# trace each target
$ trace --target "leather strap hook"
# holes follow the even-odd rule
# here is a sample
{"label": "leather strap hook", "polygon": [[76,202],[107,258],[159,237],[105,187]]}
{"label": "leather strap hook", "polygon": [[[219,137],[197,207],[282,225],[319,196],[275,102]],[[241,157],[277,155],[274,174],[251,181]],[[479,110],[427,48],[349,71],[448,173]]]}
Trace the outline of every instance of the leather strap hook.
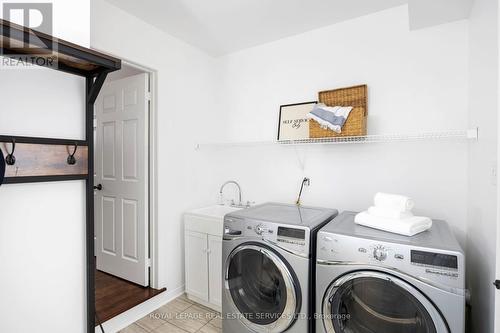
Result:
{"label": "leather strap hook", "polygon": [[15,151],[16,144],[15,139],[12,139],[11,144],[12,142],[12,150],[10,153],[7,149],[7,155],[5,158],[5,163],[10,166],[15,165],[16,161],[16,159],[14,155]]}
{"label": "leather strap hook", "polygon": [[67,159],[67,163],[70,165],[74,165],[76,164],[76,160],[75,155],[77,151],[78,145],[79,144],[75,143],[73,153],[69,154],[68,158]]}

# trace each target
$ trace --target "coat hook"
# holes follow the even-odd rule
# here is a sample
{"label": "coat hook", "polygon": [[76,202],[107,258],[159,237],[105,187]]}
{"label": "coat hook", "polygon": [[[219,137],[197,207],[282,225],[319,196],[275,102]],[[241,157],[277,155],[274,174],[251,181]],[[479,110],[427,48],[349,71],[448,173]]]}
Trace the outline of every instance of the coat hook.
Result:
{"label": "coat hook", "polygon": [[73,153],[69,155],[67,159],[67,163],[70,165],[74,165],[76,164],[76,160],[75,156],[78,146],[76,142],[74,145],[74,149]]}
{"label": "coat hook", "polygon": [[3,183],[5,174],[5,162],[2,150],[0,148],[0,186]]}
{"label": "coat hook", "polygon": [[7,149],[7,155],[5,158],[5,163],[10,166],[15,165],[16,161],[16,159],[14,155],[16,144],[15,139],[12,139],[12,152],[9,152]]}

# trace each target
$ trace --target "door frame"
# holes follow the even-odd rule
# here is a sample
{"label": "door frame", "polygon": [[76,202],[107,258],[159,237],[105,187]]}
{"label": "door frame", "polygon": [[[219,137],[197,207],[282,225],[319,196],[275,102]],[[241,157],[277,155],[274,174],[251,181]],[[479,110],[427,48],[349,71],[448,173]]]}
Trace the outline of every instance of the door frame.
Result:
{"label": "door frame", "polygon": [[[157,103],[157,70],[121,57],[122,64],[139,70],[148,74],[150,87],[149,86],[150,96],[148,134],[148,153],[149,157],[148,178],[149,176],[148,184],[149,200],[148,204],[149,226],[149,245],[150,267],[150,287],[156,289],[160,289],[159,285],[158,268],[158,188],[158,148],[158,135],[157,120],[158,116]],[[105,53],[112,55],[109,52],[99,51]],[[98,49],[92,48],[98,51]]]}

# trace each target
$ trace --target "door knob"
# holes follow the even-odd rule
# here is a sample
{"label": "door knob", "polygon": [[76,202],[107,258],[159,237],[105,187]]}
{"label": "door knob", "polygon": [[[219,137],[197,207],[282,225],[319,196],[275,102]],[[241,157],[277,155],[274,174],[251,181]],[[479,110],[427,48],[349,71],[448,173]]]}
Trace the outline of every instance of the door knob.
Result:
{"label": "door knob", "polygon": [[102,184],[98,184],[98,185],[93,187],[95,191],[96,190],[101,191],[103,188]]}

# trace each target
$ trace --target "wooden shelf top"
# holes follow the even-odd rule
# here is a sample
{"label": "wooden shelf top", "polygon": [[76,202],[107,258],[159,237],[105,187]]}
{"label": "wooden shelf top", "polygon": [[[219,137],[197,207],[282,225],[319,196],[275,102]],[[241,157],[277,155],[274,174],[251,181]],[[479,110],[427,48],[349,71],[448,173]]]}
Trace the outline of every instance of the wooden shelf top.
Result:
{"label": "wooden shelf top", "polygon": [[11,58],[13,63],[22,61],[27,63],[54,69],[85,77],[94,76],[101,73],[109,73],[121,69],[121,60],[104,54],[37,31],[26,27],[21,26],[5,20],[0,19],[0,56]]}

